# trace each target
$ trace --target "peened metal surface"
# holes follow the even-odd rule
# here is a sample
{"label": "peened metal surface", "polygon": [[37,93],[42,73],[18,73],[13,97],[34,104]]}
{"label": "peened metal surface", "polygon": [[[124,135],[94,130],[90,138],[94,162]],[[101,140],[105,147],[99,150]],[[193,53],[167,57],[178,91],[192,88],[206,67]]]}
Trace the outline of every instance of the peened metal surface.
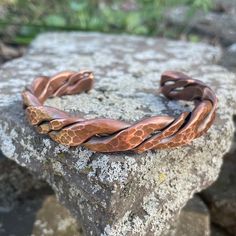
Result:
{"label": "peened metal surface", "polygon": [[217,100],[216,96],[212,89],[202,82],[194,79],[180,72],[168,71],[162,74],[160,84],[160,91],[169,99],[194,101],[196,107],[190,112],[184,112],[177,117],[165,116],[155,116],[141,120],[133,124],[117,120],[103,118],[93,119],[88,119],[78,116],[73,116],[65,112],[52,107],[42,105],[48,97],[76,94],[88,91],[92,88],[94,77],[92,72],[88,71],[81,71],[79,72],[62,72],[50,78],[45,76],[38,77],[33,82],[22,94],[23,103],[29,123],[36,128],[39,133],[48,134],[54,141],[67,146],[75,146],[82,145],[93,151],[102,152],[115,152],[131,150],[139,153],[150,150],[176,147],[189,143],[194,139],[206,133],[212,124],[216,116]]}

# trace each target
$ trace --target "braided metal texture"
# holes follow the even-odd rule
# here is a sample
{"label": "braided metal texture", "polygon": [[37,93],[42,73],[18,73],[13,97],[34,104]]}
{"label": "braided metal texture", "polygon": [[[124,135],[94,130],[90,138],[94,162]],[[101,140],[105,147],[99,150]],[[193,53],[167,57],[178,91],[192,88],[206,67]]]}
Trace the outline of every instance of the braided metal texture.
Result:
{"label": "braided metal texture", "polygon": [[37,131],[42,134],[48,134],[54,141],[67,146],[75,146],[82,145],[93,151],[102,152],[115,152],[131,150],[140,153],[148,150],[168,148],[180,146],[188,143],[205,133],[209,129],[213,122],[216,114],[217,103],[217,99],[212,89],[202,82],[191,78],[183,73],[172,71],[168,71],[162,74],[160,84],[160,91],[169,99],[192,101],[195,103],[195,108],[190,112],[184,112],[177,117],[167,116],[155,116],[141,120],[133,124],[117,120],[104,118],[88,119],[78,116],[73,116],[65,112],[52,107],[43,105],[46,99],[50,97],[76,94],[89,91],[92,88],[94,77],[91,71],[81,71],[79,72],[62,72],[50,78],[45,76],[36,78],[30,86],[26,88],[22,95],[24,106],[28,120],[31,125],[36,127]]}

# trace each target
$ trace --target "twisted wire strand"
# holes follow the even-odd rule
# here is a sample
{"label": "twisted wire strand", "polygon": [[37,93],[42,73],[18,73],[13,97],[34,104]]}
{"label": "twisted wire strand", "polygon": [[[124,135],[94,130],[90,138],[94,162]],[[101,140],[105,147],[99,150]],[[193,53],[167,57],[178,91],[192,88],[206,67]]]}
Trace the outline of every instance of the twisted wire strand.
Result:
{"label": "twisted wire strand", "polygon": [[89,91],[93,85],[94,77],[91,71],[84,70],[79,72],[62,72],[50,78],[45,76],[38,77],[33,82],[22,94],[23,103],[29,123],[33,126],[35,126],[37,131],[42,134],[47,134],[55,141],[61,144],[69,146],[75,146],[82,145],[94,151],[101,152],[115,152],[131,150],[140,153],[149,150],[168,148],[180,146],[188,143],[206,133],[212,124],[216,116],[217,100],[216,96],[212,89],[202,82],[194,79],[180,72],[168,71],[162,74],[160,84],[160,92],[169,99],[190,101],[194,101],[196,107],[190,112],[184,112],[177,117],[162,115],[143,119],[133,124],[122,121],[106,118],[89,119],[79,116],[73,116],[63,111],[43,104],[47,98],[51,97],[75,94]]}

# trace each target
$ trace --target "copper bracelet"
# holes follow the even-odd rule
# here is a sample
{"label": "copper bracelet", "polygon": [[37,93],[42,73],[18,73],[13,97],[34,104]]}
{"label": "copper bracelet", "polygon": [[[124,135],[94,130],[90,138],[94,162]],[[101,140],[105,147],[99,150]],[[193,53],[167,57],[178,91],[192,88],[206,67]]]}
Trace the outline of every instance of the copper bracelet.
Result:
{"label": "copper bracelet", "polygon": [[48,134],[54,141],[67,146],[75,146],[82,145],[93,151],[102,152],[114,152],[131,150],[140,153],[147,150],[159,149],[175,147],[186,144],[205,133],[213,123],[216,114],[217,100],[216,96],[212,89],[202,82],[194,79],[180,72],[169,71],[162,74],[160,84],[160,91],[169,99],[194,101],[196,107],[190,112],[184,112],[177,117],[167,116],[155,116],[147,118],[132,124],[122,121],[106,118],[87,119],[80,116],[73,116],[61,110],[48,106],[43,105],[46,99],[50,97],[76,94],[88,91],[92,88],[94,77],[92,72],[88,71],[82,71],[78,72],[63,72],[51,77],[42,76],[35,79],[30,87],[26,88],[22,95],[25,110],[30,124],[36,127],[37,131],[42,134]]}

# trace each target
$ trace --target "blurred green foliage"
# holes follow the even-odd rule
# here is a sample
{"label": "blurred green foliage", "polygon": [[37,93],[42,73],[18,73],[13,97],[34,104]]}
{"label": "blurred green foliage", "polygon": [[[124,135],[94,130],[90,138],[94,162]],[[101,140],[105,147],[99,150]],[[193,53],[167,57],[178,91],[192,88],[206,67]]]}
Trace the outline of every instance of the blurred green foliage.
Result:
{"label": "blurred green foliage", "polygon": [[70,31],[75,30],[98,31],[118,33],[123,32],[134,34],[153,35],[174,36],[176,32],[167,32],[163,18],[167,8],[183,4],[191,6],[191,10],[199,8],[206,10],[211,6],[211,0],[130,0],[126,1],[122,0],[49,0],[0,0],[0,3],[5,11],[3,16],[0,16],[0,32],[2,35],[10,33],[11,40],[17,43],[22,43],[26,44],[30,42],[33,37],[40,32],[52,30],[66,30]]}

